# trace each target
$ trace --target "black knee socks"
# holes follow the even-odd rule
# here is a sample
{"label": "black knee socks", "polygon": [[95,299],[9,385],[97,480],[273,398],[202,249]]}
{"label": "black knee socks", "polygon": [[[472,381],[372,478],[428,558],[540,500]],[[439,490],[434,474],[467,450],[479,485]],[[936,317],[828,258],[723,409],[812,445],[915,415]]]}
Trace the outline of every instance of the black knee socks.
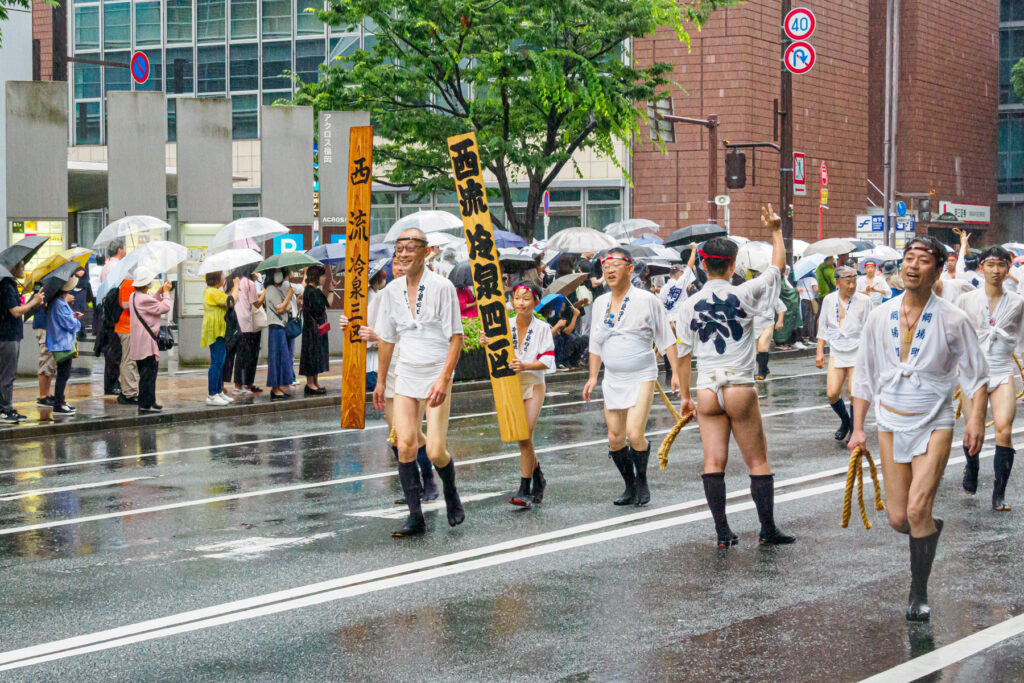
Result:
{"label": "black knee socks", "polygon": [[768,374],[768,368],[769,352],[759,352],[756,354],[757,370],[757,374],[762,377],[766,377]]}
{"label": "black knee socks", "polygon": [[775,530],[774,515],[774,474],[766,475],[750,475],[750,486],[751,496],[754,502],[761,525],[761,532],[763,536],[772,534]]}
{"label": "black knee socks", "polygon": [[841,420],[844,426],[850,423],[850,415],[847,410],[847,407],[844,401],[841,399],[829,405]]}
{"label": "black knee socks", "polygon": [[720,536],[730,531],[726,514],[726,489],[724,477],[724,472],[702,474],[705,496],[716,527],[716,531]]}

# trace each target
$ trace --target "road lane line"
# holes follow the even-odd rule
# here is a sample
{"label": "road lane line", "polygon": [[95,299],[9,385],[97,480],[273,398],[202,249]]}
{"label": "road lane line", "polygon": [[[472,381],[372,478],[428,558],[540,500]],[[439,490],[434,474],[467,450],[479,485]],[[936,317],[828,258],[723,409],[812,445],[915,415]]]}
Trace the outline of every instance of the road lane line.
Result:
{"label": "road lane line", "polygon": [[[355,517],[371,517],[397,520],[406,518],[409,514],[406,506],[402,504],[349,513],[345,515]],[[463,504],[497,497],[510,494],[505,491],[494,491],[494,492],[460,495],[460,499]],[[442,498],[434,501],[421,503],[421,508],[423,512],[444,510],[447,506]]]}
{"label": "road lane line", "polygon": [[[373,473],[323,481],[302,483],[238,493],[227,494],[136,509],[129,509],[68,519],[53,520],[15,527],[0,528],[0,536],[116,518],[140,515],[235,500],[341,485],[356,482],[393,477],[397,476],[397,469],[382,472]],[[536,449],[537,454],[568,450],[606,444],[606,439],[595,440],[545,447]],[[459,461],[454,462],[459,467],[521,457],[517,450],[516,452]],[[824,404],[764,414],[763,418],[795,414],[828,408],[828,404]],[[672,429],[664,429],[647,433],[649,437],[667,434]],[[681,431],[696,430],[698,425],[690,424]]]}
{"label": "road lane line", "polygon": [[41,496],[61,492],[117,485],[135,481],[154,479],[156,477],[148,476],[125,478],[106,481],[58,487],[29,490],[11,494],[0,495],[0,501],[8,501],[22,499],[35,496]]}
{"label": "road lane line", "polygon": [[862,683],[892,683],[913,681],[939,671],[1009,639],[1024,634],[1024,613],[990,627],[885,671],[863,680]]}
{"label": "road lane line", "polygon": [[[346,429],[338,429],[275,437],[192,447],[145,453],[91,459],[0,470],[0,475],[76,467],[142,458],[163,456],[181,453],[208,451],[217,449],[277,442],[292,439],[299,439],[338,435],[351,432],[361,432],[385,429],[386,423],[381,423],[368,426],[362,430]],[[575,406],[590,403],[597,405],[602,403],[602,399],[595,399],[589,402],[580,400],[555,404],[545,404],[541,410]],[[481,417],[495,416],[497,412],[491,411],[452,416],[449,421],[471,419]],[[790,376],[770,377],[763,381],[779,381],[826,374],[822,372],[816,372]],[[655,403],[654,409],[665,409],[661,403]],[[551,395],[565,395],[570,392],[552,392]]]}

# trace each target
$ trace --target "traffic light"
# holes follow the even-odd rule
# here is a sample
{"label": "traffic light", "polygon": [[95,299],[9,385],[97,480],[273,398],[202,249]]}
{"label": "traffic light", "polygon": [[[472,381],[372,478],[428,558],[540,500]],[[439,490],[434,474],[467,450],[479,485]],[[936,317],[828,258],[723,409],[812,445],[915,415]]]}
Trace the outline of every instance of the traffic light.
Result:
{"label": "traffic light", "polygon": [[921,199],[918,201],[917,212],[917,223],[926,223],[931,222],[931,198],[927,199]]}
{"label": "traffic light", "polygon": [[746,160],[745,153],[734,150],[727,153],[725,158],[726,166],[726,177],[725,184],[728,189],[741,189],[745,187],[746,181]]}

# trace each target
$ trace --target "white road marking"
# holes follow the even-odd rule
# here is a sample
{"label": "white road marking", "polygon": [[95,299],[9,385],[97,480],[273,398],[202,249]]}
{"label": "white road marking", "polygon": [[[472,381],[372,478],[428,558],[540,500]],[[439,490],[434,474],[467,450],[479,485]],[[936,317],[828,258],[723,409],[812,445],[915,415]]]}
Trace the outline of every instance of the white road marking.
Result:
{"label": "white road marking", "polygon": [[[121,517],[134,516],[221,502],[326,487],[336,486],[354,482],[393,477],[397,476],[397,469],[388,471],[323,481],[288,485],[239,493],[227,494],[136,509],[130,509],[69,519],[54,520],[16,527],[0,528],[0,536],[10,535],[35,530],[59,527]],[[575,448],[606,445],[605,438],[589,441],[564,444],[536,449],[535,453],[544,453],[568,450]],[[520,452],[516,452],[459,461],[454,464],[459,467],[520,457]],[[763,418],[802,413],[827,408],[827,405],[818,405],[764,414]],[[647,433],[649,437],[666,434],[672,429],[664,429]],[[681,431],[697,430],[697,424],[690,424]]]}
{"label": "white road marking", "polygon": [[301,546],[323,538],[335,536],[335,532],[326,532],[304,537],[287,537],[273,538],[256,536],[196,547],[195,550],[207,558],[226,559],[250,559],[255,556],[264,554],[272,550]]}
{"label": "white road marking", "polygon": [[1009,639],[1024,634],[1024,615],[1019,615],[978,632],[866,679],[861,683],[892,683],[914,681],[941,670]]}
{"label": "white road marking", "polygon": [[28,490],[12,494],[0,495],[0,501],[8,501],[15,500],[67,491],[112,486],[135,481],[154,479],[154,477],[148,476],[144,476],[81,484],[58,487]]}
{"label": "white road marking", "polygon": [[[362,430],[339,429],[305,433],[288,436],[272,437],[219,444],[208,444],[200,446],[128,455],[97,458],[59,463],[30,466],[0,470],[0,475],[68,468],[150,457],[163,456],[182,453],[209,451],[234,447],[276,442],[285,440],[311,438],[336,435],[352,432],[361,432],[386,429],[386,423],[380,422],[366,427]],[[494,411],[452,416],[449,421],[469,419],[497,415]],[[569,407],[589,403],[581,400],[554,404],[545,404],[542,409]],[[823,374],[823,371],[790,376],[770,377],[766,381],[777,381]],[[561,392],[553,391],[546,396],[567,395],[570,392]],[[654,408],[660,410],[666,409],[660,402],[655,402]],[[601,399],[596,398],[589,402],[598,405],[602,403]]]}
{"label": "white road marking", "polygon": [[[358,517],[374,517],[388,519],[403,519],[409,514],[407,507],[394,505],[387,508],[378,508],[346,514],[349,516]],[[459,495],[462,503],[468,503],[492,498],[508,494],[503,491],[464,495]],[[421,503],[422,512],[426,512],[445,509],[445,504],[443,497],[433,501]]]}

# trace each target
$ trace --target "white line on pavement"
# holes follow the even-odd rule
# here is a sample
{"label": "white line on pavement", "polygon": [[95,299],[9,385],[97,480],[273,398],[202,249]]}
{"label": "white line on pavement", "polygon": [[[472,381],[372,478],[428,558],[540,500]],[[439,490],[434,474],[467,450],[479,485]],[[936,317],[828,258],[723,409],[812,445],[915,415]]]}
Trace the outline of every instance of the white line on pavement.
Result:
{"label": "white line on pavement", "polygon": [[[346,514],[355,517],[374,517],[388,519],[403,519],[409,514],[407,508],[404,504],[400,506],[393,505],[386,508],[377,508]],[[474,502],[505,495],[504,490],[485,493],[471,494],[459,497],[462,503]],[[445,501],[440,498],[434,501],[421,503],[422,512],[426,512],[445,509]]]}
{"label": "white line on pavement", "polygon": [[[385,429],[386,423],[379,423],[365,427],[363,430],[337,429],[292,435],[217,444],[208,444],[200,446],[128,455],[97,458],[0,470],[0,475],[76,467],[149,457],[155,457],[183,453],[208,451],[233,447],[276,442],[293,439],[311,438],[336,435],[351,432],[360,432]],[[490,411],[451,416],[450,421],[492,416],[496,415],[496,411]],[[768,378],[764,381],[779,381],[826,374],[822,372],[809,373]],[[542,409],[569,407],[588,403],[581,400],[552,404],[545,404]],[[599,399],[588,402],[599,406],[603,401]],[[661,403],[655,403],[655,409],[665,409]],[[562,395],[569,392],[553,392],[549,395]]]}
{"label": "white line on pavement", "polygon": [[152,479],[155,477],[147,476],[143,476],[82,484],[40,489],[34,489],[0,496],[0,501],[9,501],[50,494],[75,490],[94,488],[117,485],[135,481]]}
{"label": "white line on pavement", "polygon": [[941,670],[1002,642],[1024,633],[1024,615],[1019,615],[978,632],[866,679],[861,683],[893,683],[914,681]]}
{"label": "white line on pavement", "polygon": [[[130,509],[75,518],[55,520],[20,526],[0,529],[0,536],[102,520],[152,513],[229,501],[317,488],[336,486],[356,482],[397,476],[397,469],[387,471],[324,481],[288,485],[239,493],[227,494],[136,509]],[[605,438],[591,441],[570,443],[536,449],[536,453],[545,453],[606,444]],[[519,451],[516,452],[459,461],[454,464],[459,467],[520,457]],[[763,418],[802,413],[827,408],[826,404],[764,414]],[[672,429],[664,429],[647,433],[648,437],[666,434]],[[684,431],[697,429],[696,423],[684,427]]]}

